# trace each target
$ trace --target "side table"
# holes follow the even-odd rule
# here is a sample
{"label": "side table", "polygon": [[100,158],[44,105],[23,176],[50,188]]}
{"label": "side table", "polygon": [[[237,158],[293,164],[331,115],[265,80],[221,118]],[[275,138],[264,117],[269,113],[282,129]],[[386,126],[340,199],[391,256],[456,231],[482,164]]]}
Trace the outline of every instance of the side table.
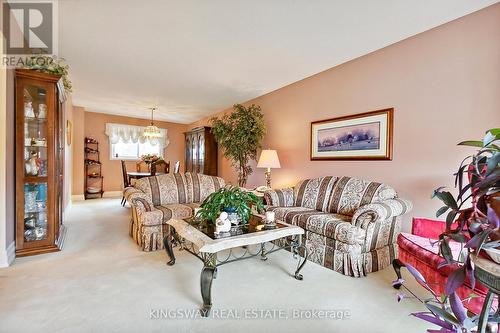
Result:
{"label": "side table", "polygon": [[[486,329],[490,315],[490,309],[491,309],[495,294],[498,296],[500,293],[500,265],[492,261],[479,257],[475,255],[471,255],[471,258],[475,265],[475,274],[476,279],[489,289],[484,301],[481,313],[480,314],[477,333],[482,333],[486,332]],[[492,316],[496,318],[500,317],[500,305]]]}

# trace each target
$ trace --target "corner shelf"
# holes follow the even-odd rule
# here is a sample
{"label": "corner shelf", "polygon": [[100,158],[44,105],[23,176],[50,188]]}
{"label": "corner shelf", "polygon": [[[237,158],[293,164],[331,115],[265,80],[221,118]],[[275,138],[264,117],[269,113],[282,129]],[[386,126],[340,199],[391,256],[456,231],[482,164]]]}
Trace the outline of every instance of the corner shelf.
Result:
{"label": "corner shelf", "polygon": [[[99,144],[95,139],[86,137],[84,143],[84,157],[85,155],[84,164],[85,171],[84,190],[84,196],[87,201],[87,199],[102,198],[103,196],[103,186],[102,165],[100,161]],[[93,187],[99,191],[89,191],[89,187]]]}

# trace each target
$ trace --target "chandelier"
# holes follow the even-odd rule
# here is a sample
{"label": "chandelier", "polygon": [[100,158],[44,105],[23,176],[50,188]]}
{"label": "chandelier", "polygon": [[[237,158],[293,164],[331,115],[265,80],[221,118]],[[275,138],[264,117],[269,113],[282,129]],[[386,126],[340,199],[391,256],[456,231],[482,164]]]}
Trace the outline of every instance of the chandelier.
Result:
{"label": "chandelier", "polygon": [[158,108],[154,107],[152,108],[151,109],[151,121],[150,125],[145,128],[143,132],[143,137],[147,139],[157,139],[162,137],[162,133],[158,127],[154,125],[153,116],[154,111]]}

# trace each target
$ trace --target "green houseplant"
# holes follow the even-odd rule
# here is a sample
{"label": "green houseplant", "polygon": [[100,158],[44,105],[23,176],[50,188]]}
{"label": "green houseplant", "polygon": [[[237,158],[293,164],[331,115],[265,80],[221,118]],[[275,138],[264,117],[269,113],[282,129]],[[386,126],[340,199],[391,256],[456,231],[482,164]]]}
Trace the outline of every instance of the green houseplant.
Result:
{"label": "green houseplant", "polygon": [[213,133],[217,142],[222,149],[225,157],[230,160],[233,166],[238,172],[238,185],[244,187],[250,174],[254,171],[248,164],[250,160],[257,160],[257,150],[261,147],[261,142],[266,132],[266,128],[260,106],[252,105],[248,107],[239,104],[235,104],[233,113],[226,114],[220,118],[214,117],[211,120]]}
{"label": "green houseplant", "polygon": [[255,207],[258,212],[262,212],[264,208],[262,201],[256,196],[253,193],[245,191],[238,187],[234,186],[226,186],[211,194],[204,200],[200,207],[201,207],[200,211],[197,213],[197,217],[210,222],[215,223],[215,221],[219,216],[221,212],[225,211],[231,213],[237,213],[243,221],[243,224],[247,223],[251,215],[251,204]]}
{"label": "green houseplant", "polygon": [[[472,255],[477,255],[483,250],[487,251],[499,247],[500,229],[499,209],[500,203],[500,128],[488,130],[482,141],[465,141],[458,144],[464,146],[471,146],[477,148],[476,153],[464,158],[455,175],[455,186],[459,192],[456,196],[442,187],[435,190],[432,196],[442,201],[444,205],[436,212],[436,218],[446,213],[446,230],[439,237],[436,243],[439,247],[439,253],[443,260],[439,265],[440,267],[449,266],[452,270],[447,279],[445,287],[445,295],[438,295],[433,291],[431,282],[427,282],[422,274],[408,263],[404,265],[417,281],[431,293],[431,298],[424,300],[417,297],[427,308],[427,312],[412,313],[414,316],[441,327],[440,332],[472,332],[478,324],[479,316],[468,313],[464,308],[464,304],[468,299],[461,300],[455,291],[469,279],[472,289],[475,285],[475,266]],[[449,244],[452,241],[459,243],[464,250],[458,258],[454,257]],[[404,286],[402,278],[392,283],[397,288]],[[490,318],[487,320],[492,323],[499,319]],[[403,294],[398,294],[398,300],[403,299]],[[438,330],[428,330],[428,332],[438,332]],[[407,289],[412,295],[417,296]]]}

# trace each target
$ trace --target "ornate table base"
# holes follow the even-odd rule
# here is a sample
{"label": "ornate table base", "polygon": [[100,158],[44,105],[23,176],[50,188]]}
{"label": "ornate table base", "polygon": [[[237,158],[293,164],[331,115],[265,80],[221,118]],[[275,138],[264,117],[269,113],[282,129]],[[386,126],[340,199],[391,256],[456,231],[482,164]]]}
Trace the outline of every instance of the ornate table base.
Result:
{"label": "ornate table base", "polygon": [[[203,303],[201,314],[205,317],[209,316],[212,305],[212,300],[211,289],[213,280],[216,278],[218,267],[225,264],[255,257],[260,255],[261,260],[267,260],[267,255],[283,249],[289,250],[298,261],[296,269],[294,273],[294,278],[301,281],[303,277],[300,273],[306,262],[308,254],[305,246],[301,244],[301,235],[297,234],[277,239],[267,245],[270,249],[266,248],[266,243],[257,244],[258,249],[253,253],[251,249],[251,245],[247,245],[236,248],[227,249],[228,253],[221,261],[217,256],[223,251],[212,253],[198,251],[193,244],[182,237],[176,231],[172,230],[164,239],[164,243],[167,254],[169,258],[167,265],[171,266],[175,264],[175,256],[173,250],[174,242],[180,245],[180,250],[186,250],[204,263],[201,273],[200,280],[200,286]],[[237,249],[243,252],[242,254],[237,254]]]}

